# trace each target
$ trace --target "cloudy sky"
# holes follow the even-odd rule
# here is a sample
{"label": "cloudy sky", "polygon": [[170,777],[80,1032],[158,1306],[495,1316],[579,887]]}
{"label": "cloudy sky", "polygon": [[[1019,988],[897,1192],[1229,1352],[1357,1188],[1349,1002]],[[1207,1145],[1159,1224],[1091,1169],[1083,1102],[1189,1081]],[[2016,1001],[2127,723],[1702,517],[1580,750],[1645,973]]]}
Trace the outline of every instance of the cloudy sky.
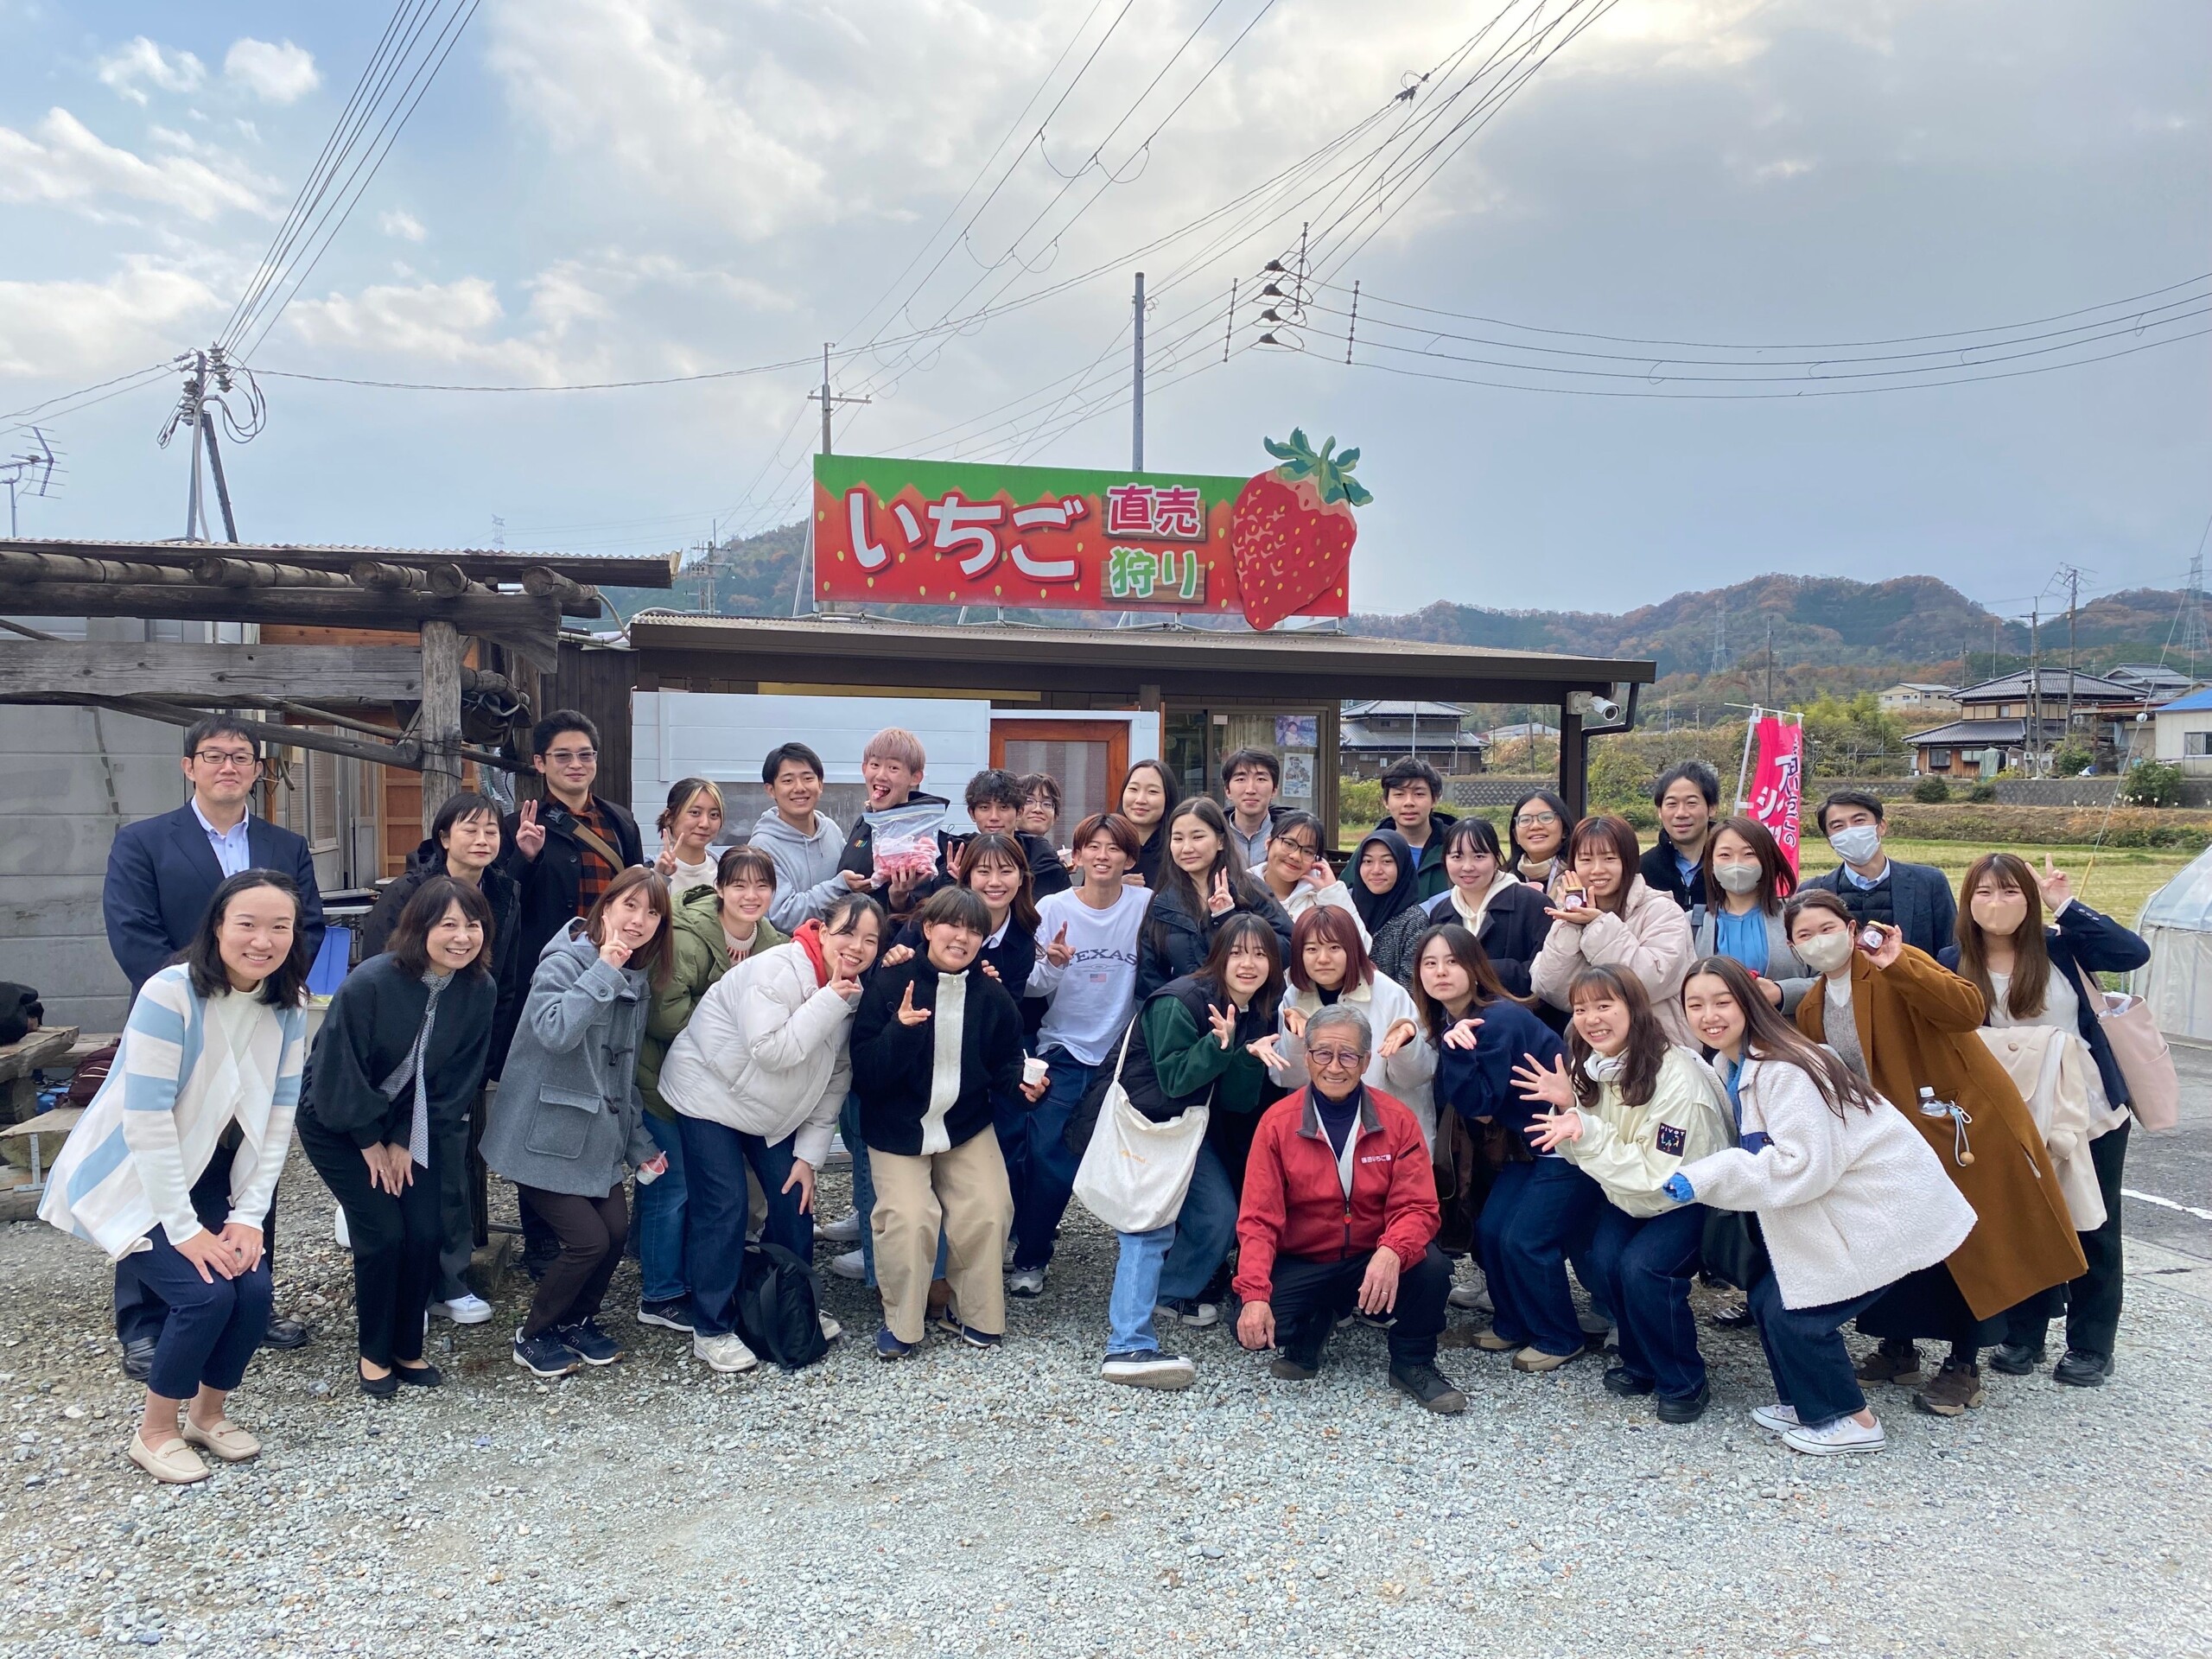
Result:
{"label": "cloudy sky", "polygon": [[[311,265],[296,257],[238,339],[267,397],[266,431],[227,455],[246,539],[485,544],[657,550],[792,518],[817,426],[798,360],[839,344],[840,450],[1119,466],[1128,459],[1129,277],[1152,279],[1147,457],[1154,467],[1244,474],[1293,424],[1363,449],[1355,603],[1392,610],[1433,601],[1615,609],[1776,569],[1878,578],[1931,571],[2010,611],[2072,561],[2096,589],[2177,582],[2212,514],[2212,338],[2180,339],[2212,323],[2212,43],[2197,0],[483,0],[389,151]],[[386,28],[383,5],[0,2],[0,415],[17,450],[21,411],[229,334],[232,318]],[[25,533],[159,537],[181,531],[186,461],[155,442],[176,382],[152,376],[100,402],[48,402],[60,492],[22,505]],[[1294,251],[1310,225],[1308,305],[1267,346],[1255,274]],[[759,372],[632,390],[496,393],[385,390],[293,377],[537,388],[756,368]],[[431,31],[460,0],[410,0]]]}

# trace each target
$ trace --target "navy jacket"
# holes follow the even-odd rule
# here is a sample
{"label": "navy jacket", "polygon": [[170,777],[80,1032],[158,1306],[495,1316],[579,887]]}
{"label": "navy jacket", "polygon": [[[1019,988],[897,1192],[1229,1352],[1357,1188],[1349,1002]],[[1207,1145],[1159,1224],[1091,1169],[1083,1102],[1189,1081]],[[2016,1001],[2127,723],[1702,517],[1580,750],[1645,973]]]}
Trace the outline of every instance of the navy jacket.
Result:
{"label": "navy jacket", "polygon": [[[2079,1033],[2095,1060],[2109,1104],[2118,1111],[2132,1099],[2100,1018],[2096,1001],[2084,988],[2085,978],[2094,986],[2095,973],[2131,971],[2147,964],[2151,953],[2147,944],[2137,933],[2076,900],[2069,903],[2055,925],[2046,927],[2044,938],[2053,974],[2065,976],[2079,1000]],[[1944,949],[1937,957],[1942,966],[1956,972],[1961,952],[1955,944]]]}
{"label": "navy jacket", "polygon": [[1518,1003],[1500,1001],[1484,1004],[1472,1013],[1484,1022],[1476,1033],[1477,1046],[1471,1052],[1440,1043],[1434,1094],[1439,1105],[1448,1104],[1470,1122],[1484,1117],[1509,1129],[1525,1146],[1525,1126],[1549,1109],[1524,1097],[1512,1077],[1515,1066],[1532,1058],[1536,1065],[1548,1068],[1566,1053],[1559,1037],[1534,1014]]}
{"label": "navy jacket", "polygon": [[1937,868],[1908,863],[1891,859],[1882,883],[1872,892],[1862,889],[1845,875],[1844,867],[1802,882],[1803,890],[1821,889],[1838,894],[1857,921],[1873,920],[1891,923],[1902,931],[1905,943],[1934,957],[1955,941],[1957,911],[1948,878]]}
{"label": "navy jacket", "polygon": [[[117,833],[110,855],[101,897],[105,925],[112,954],[137,992],[150,976],[190,942],[224,876],[206,830],[189,802],[174,810],[125,826]],[[251,868],[270,869],[291,879],[301,891],[301,930],[310,961],[320,950],[326,928],[321,903],[308,848],[302,836],[257,817],[249,817],[247,836]]]}
{"label": "navy jacket", "polygon": [[1694,891],[1682,878],[1672,843],[1662,830],[1656,844],[1645,851],[1641,858],[1639,869],[1646,886],[1666,893],[1688,911],[1704,898],[1702,891]]}

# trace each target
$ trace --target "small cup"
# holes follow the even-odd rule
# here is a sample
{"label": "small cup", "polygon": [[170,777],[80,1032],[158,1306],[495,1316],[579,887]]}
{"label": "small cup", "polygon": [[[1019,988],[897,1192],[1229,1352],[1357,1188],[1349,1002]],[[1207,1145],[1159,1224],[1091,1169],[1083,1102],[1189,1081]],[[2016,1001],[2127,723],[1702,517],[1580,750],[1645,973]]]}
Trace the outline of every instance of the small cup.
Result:
{"label": "small cup", "polygon": [[1039,1058],[1025,1055],[1023,1061],[1023,1079],[1025,1086],[1032,1087],[1045,1080],[1048,1074],[1049,1069],[1047,1063]]}

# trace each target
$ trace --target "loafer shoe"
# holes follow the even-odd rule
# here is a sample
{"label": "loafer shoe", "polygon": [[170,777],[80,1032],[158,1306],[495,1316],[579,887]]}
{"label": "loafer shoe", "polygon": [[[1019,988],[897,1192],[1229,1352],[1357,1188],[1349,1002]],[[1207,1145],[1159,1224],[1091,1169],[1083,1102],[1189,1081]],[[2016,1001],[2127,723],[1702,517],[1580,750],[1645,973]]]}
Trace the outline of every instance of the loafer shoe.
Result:
{"label": "loafer shoe", "polygon": [[1475,1333],[1471,1340],[1471,1346],[1481,1351],[1493,1353],[1517,1352],[1522,1344],[1503,1336],[1493,1328]]}
{"label": "loafer shoe", "polygon": [[134,1431],[127,1452],[131,1460],[158,1481],[168,1484],[189,1484],[206,1479],[210,1472],[206,1464],[183,1439],[172,1436],[158,1448],[148,1447],[140,1435]]}
{"label": "loafer shoe", "polygon": [[1694,1395],[1688,1396],[1659,1396],[1655,1404],[1655,1414],[1659,1421],[1672,1425],[1686,1425],[1698,1421],[1708,1408],[1712,1398],[1710,1384],[1701,1384]]}
{"label": "loafer shoe", "polygon": [[213,1427],[204,1427],[192,1422],[188,1415],[181,1429],[181,1437],[192,1446],[205,1450],[226,1463],[241,1463],[258,1456],[262,1450],[261,1441],[226,1418],[219,1418]]}
{"label": "loafer shoe", "polygon": [[1602,1376],[1601,1383],[1607,1392],[1619,1397],[1627,1398],[1650,1395],[1655,1391],[1656,1384],[1652,1380],[1633,1375],[1624,1365],[1617,1365],[1608,1369]]}
{"label": "loafer shoe", "polygon": [[2005,1376],[2029,1376],[2045,1362],[2045,1350],[2042,1344],[2017,1344],[2007,1343],[1999,1346],[1989,1358],[1992,1369]]}
{"label": "loafer shoe", "polygon": [[411,1367],[403,1364],[395,1365],[392,1375],[403,1386],[429,1389],[442,1387],[443,1376],[436,1367],[427,1363]]}
{"label": "loafer shoe", "polygon": [[312,1329],[305,1321],[288,1316],[271,1318],[263,1338],[261,1346],[283,1351],[296,1350],[306,1345],[312,1338]]}
{"label": "loafer shoe", "polygon": [[121,1362],[121,1370],[127,1379],[143,1383],[148,1380],[157,1346],[157,1338],[142,1338],[124,1344]]}

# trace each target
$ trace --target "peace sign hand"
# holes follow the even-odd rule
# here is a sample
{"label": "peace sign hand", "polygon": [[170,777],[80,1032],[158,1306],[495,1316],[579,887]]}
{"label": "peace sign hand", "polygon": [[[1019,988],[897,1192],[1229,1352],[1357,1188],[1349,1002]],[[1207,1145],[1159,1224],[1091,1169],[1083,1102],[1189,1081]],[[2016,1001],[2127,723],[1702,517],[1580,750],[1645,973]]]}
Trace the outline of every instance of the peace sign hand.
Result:
{"label": "peace sign hand", "polygon": [[1236,1023],[1234,1010],[1226,1012],[1209,1003],[1208,1014],[1213,1036],[1222,1049],[1227,1051],[1233,1046]]}
{"label": "peace sign hand", "polygon": [[2053,916],[2073,898],[2069,878],[2066,873],[2056,868],[2050,856],[2045,854],[2044,872],[2036,877],[2048,916]]}
{"label": "peace sign hand", "polygon": [[519,809],[514,838],[515,849],[527,861],[534,861],[541,852],[546,838],[546,830],[537,820],[538,801],[531,799],[524,802]]}
{"label": "peace sign hand", "polygon": [[913,982],[910,980],[906,987],[900,1004],[895,1012],[899,1023],[909,1028],[919,1026],[928,1021],[931,1016],[931,1010],[915,1007],[912,999]]}
{"label": "peace sign hand", "polygon": [[1210,891],[1208,901],[1210,914],[1217,918],[1233,909],[1235,902],[1225,871],[1217,871]]}

